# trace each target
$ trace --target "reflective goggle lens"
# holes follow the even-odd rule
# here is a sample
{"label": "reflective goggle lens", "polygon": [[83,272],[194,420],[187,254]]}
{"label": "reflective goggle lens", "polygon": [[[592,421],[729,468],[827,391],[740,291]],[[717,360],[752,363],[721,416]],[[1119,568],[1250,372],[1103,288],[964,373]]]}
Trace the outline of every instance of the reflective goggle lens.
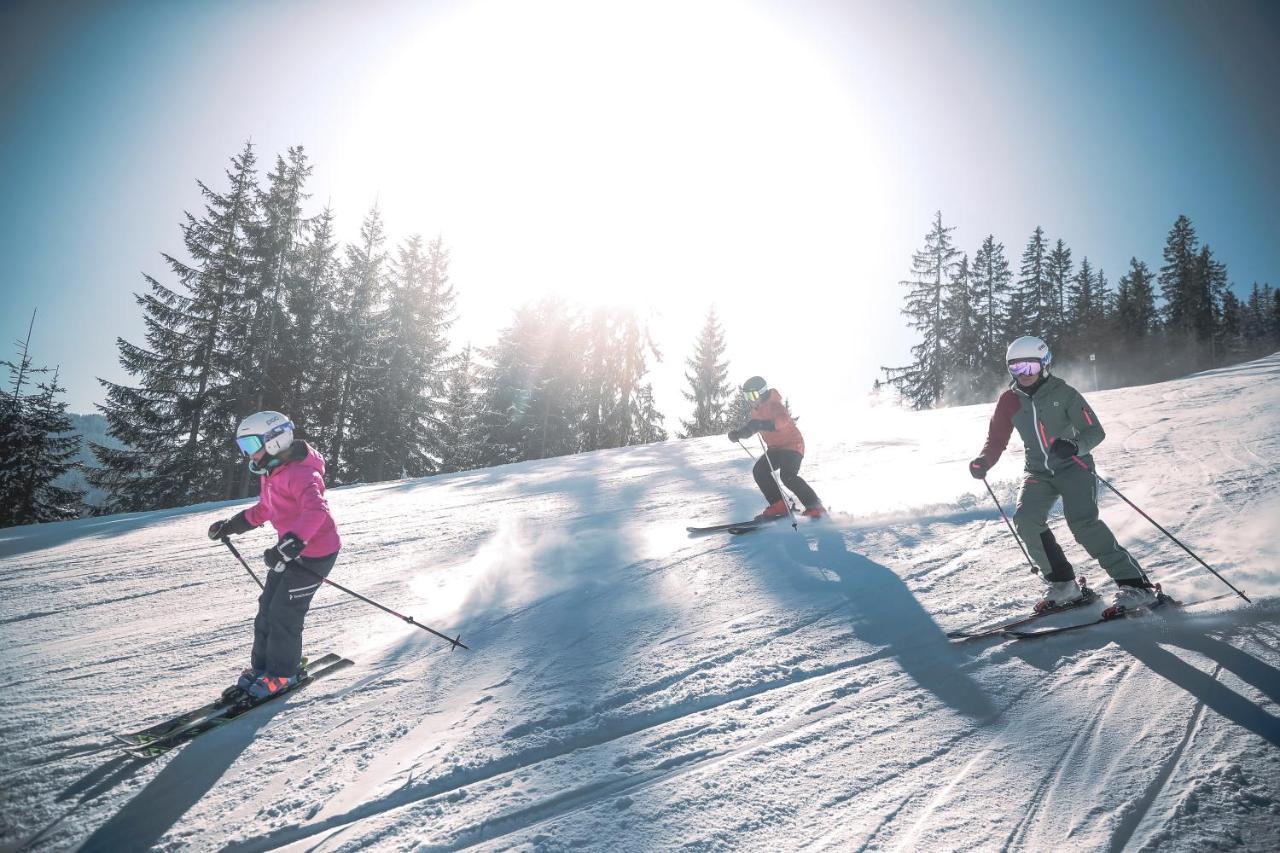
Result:
{"label": "reflective goggle lens", "polygon": [[753,390],[747,390],[743,392],[743,393],[746,400],[752,402],[756,401],[760,396],[760,392]]}
{"label": "reflective goggle lens", "polygon": [[236,442],[240,450],[244,456],[251,456],[261,450],[264,446],[262,439],[258,436],[245,436],[241,437],[237,437]]}
{"label": "reflective goggle lens", "polygon": [[1038,375],[1042,369],[1042,363],[1038,360],[1028,360],[1024,361],[1009,362],[1008,367],[1011,374],[1015,376],[1031,376]]}

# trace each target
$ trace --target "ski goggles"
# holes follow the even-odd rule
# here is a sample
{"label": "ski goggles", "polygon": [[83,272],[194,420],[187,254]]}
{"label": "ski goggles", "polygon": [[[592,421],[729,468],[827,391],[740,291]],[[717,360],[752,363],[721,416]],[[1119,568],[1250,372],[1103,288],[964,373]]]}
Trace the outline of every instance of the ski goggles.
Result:
{"label": "ski goggles", "polygon": [[260,436],[252,435],[248,436],[237,437],[236,442],[243,456],[251,457],[264,448],[265,444]]}
{"label": "ski goggles", "polygon": [[1039,359],[1029,359],[1009,362],[1007,366],[1010,373],[1014,376],[1034,376],[1041,373],[1043,366]]}
{"label": "ski goggles", "polygon": [[745,390],[742,392],[745,399],[750,402],[756,402],[760,397],[762,392],[757,390]]}

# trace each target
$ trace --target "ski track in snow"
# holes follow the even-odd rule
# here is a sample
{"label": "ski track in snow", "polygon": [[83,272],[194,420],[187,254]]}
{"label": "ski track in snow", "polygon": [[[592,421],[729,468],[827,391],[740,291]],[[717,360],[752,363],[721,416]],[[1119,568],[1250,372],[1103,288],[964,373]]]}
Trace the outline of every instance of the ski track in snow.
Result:
{"label": "ski track in snow", "polygon": [[[308,616],[307,652],[341,651],[358,664],[149,763],[122,758],[107,737],[206,701],[244,665],[257,591],[251,579],[203,530],[241,502],[0,531],[0,637],[4,639],[0,841],[6,849],[453,850],[474,849],[1280,850],[1280,355],[1160,385],[1089,394],[1109,433],[1096,454],[1101,474],[1254,598],[1252,607],[1236,599],[1026,642],[948,643],[943,631],[1015,617],[1040,589],[985,492],[962,468],[984,438],[990,405],[914,414],[874,409],[840,422],[838,435],[807,421],[805,475],[837,512],[833,524],[694,538],[684,525],[748,517],[760,503],[740,449],[718,438],[630,448],[428,479],[334,489],[329,494],[346,543],[333,579],[469,643],[461,652],[328,588]],[[1156,580],[1186,601],[1218,593],[1222,585],[1102,486],[1103,515]],[[1021,453],[1015,441],[991,481],[1007,512],[1014,508]],[[1112,588],[1054,515],[1065,551],[1104,596]],[[246,557],[270,543],[266,532],[241,537]],[[1090,611],[1050,616],[1048,624],[1088,618]]]}

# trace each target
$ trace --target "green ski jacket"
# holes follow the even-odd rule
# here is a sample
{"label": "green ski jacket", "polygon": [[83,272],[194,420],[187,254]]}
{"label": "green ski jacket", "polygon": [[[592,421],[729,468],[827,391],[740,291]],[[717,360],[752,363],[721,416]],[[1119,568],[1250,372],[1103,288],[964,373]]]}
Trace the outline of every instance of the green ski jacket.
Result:
{"label": "green ski jacket", "polygon": [[1015,383],[1001,395],[989,424],[988,435],[981,454],[989,468],[994,466],[1006,448],[1013,429],[1017,429],[1025,447],[1025,470],[1029,473],[1053,475],[1075,465],[1072,459],[1051,457],[1049,450],[1054,438],[1069,439],[1078,445],[1080,458],[1092,468],[1091,451],[1104,440],[1105,433],[1096,414],[1077,390],[1058,377],[1050,375],[1028,393]]}

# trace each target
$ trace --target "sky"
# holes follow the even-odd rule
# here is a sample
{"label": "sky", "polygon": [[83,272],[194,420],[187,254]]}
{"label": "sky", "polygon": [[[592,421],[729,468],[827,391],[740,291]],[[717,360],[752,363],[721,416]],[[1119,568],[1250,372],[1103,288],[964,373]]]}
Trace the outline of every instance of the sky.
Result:
{"label": "sky", "polygon": [[252,139],[263,171],[290,145],[303,144],[312,161],[310,212],[331,203],[347,240],[376,203],[393,238],[440,235],[452,252],[451,277],[460,297],[457,343],[490,344],[518,304],[546,293],[635,308],[647,317],[664,358],[651,375],[670,429],[686,411],[683,370],[706,312],[714,304],[726,330],[734,380],[763,374],[802,411],[815,412],[863,398],[881,366],[905,364],[915,339],[899,314],[911,260],[938,210],[971,255],[988,233],[1004,244],[1013,267],[1037,224],[1117,282],[1133,255],[1158,268],[1165,235],[1179,213],[1187,214],[1243,292],[1255,281],[1280,284],[1280,6],[1266,3],[780,2],[570,2],[277,2],[8,2],[0,6],[0,256],[0,333],[18,340],[38,308],[32,347],[36,362],[59,366],[72,411],[89,411],[103,396],[96,378],[129,381],[117,360],[116,338],[142,343],[142,316],[133,298],[147,273],[174,284],[159,253],[181,253],[180,221],[202,211],[197,179],[221,188],[229,158]]}

